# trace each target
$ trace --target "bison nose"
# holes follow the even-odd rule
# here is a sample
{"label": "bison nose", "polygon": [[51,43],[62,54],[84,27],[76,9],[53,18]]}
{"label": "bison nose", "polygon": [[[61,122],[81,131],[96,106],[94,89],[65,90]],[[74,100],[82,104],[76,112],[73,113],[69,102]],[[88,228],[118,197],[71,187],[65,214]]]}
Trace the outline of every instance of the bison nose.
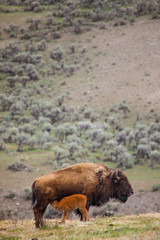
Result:
{"label": "bison nose", "polygon": [[131,190],[129,194],[128,197],[134,194],[134,193],[133,189],[132,192]]}
{"label": "bison nose", "polygon": [[130,196],[134,194],[134,193],[133,189],[130,193]]}

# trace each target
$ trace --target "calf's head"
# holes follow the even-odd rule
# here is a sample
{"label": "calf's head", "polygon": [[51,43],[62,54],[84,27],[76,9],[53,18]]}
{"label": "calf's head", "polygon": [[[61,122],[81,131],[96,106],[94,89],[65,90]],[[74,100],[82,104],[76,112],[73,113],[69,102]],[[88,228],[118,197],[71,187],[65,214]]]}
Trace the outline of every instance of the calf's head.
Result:
{"label": "calf's head", "polygon": [[51,206],[56,209],[59,202],[56,200],[55,201],[51,203]]}
{"label": "calf's head", "polygon": [[126,202],[129,196],[130,196],[134,193],[132,187],[127,178],[123,173],[123,172],[119,170],[115,170],[112,174],[111,176],[111,180],[113,185],[114,193],[114,197],[122,202]]}

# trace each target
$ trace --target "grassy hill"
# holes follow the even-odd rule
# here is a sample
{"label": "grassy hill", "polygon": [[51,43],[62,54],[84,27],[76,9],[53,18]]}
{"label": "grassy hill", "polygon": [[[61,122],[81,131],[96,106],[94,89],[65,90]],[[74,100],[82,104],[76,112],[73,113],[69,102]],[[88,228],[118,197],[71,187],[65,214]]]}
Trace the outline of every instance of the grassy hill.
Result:
{"label": "grassy hill", "polygon": [[[58,1],[54,0],[38,1],[5,0],[0,2],[0,146],[0,171],[1,175],[0,198],[1,205],[0,212],[0,219],[17,219],[32,218],[32,212],[28,211],[30,204],[30,187],[34,178],[57,169],[81,162],[97,162],[123,169],[129,178],[135,190],[135,195],[124,206],[118,205],[117,214],[124,214],[154,212],[160,212],[158,203],[159,199],[160,165],[160,113],[159,109],[160,95],[159,84],[160,70],[159,66],[160,58],[158,53],[160,49],[159,38],[160,4],[158,0],[146,1],[127,0],[123,1]],[[102,228],[99,234],[105,235]],[[105,207],[114,208],[112,204]],[[138,231],[142,239],[141,230]],[[152,192],[153,187],[156,191]]]}

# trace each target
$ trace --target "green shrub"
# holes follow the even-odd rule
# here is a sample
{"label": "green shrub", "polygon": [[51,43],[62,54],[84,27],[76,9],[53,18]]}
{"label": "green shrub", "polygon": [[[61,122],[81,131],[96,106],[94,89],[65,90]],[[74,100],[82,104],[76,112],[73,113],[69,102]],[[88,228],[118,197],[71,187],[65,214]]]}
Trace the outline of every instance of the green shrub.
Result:
{"label": "green shrub", "polygon": [[151,145],[145,144],[139,144],[137,147],[137,156],[140,158],[144,159],[149,158],[151,149],[150,146]]}
{"label": "green shrub", "polygon": [[62,142],[70,135],[74,134],[76,131],[76,127],[69,123],[65,123],[63,124],[62,124],[55,128],[55,134],[60,140]]}
{"label": "green shrub", "polygon": [[[61,38],[61,33],[57,31],[53,31],[52,33],[52,37],[53,39],[57,39]],[[51,56],[51,58],[52,58],[52,57]]]}
{"label": "green shrub", "polygon": [[78,142],[71,142],[73,143],[68,143],[67,146],[68,152],[69,150],[70,157],[72,157],[74,153],[74,152],[78,151],[79,147],[77,143]]}
{"label": "green shrub", "polygon": [[28,144],[28,141],[30,137],[30,135],[23,132],[20,132],[15,136],[14,141],[17,145],[17,150],[18,152],[22,152],[24,147],[24,146]]}
{"label": "green shrub", "polygon": [[157,131],[158,131],[159,127],[159,124],[155,122],[154,122],[150,124],[149,130],[151,134]]}
{"label": "green shrub", "polygon": [[35,65],[31,64],[26,64],[25,67],[26,72],[28,76],[30,79],[31,80],[35,80],[33,81],[38,80],[39,80],[40,77],[39,76],[37,69],[36,70]]}
{"label": "green shrub", "polygon": [[107,140],[107,147],[110,148],[116,148],[114,147],[118,146],[118,142],[116,140],[112,139],[111,138],[108,142]]}
{"label": "green shrub", "polygon": [[92,152],[97,152],[98,150],[101,146],[101,144],[97,142],[92,142],[92,143],[88,145],[88,149]]}
{"label": "green shrub", "polygon": [[50,150],[52,146],[53,143],[51,142],[46,142],[45,144],[44,142],[43,149],[46,150]]}
{"label": "green shrub", "polygon": [[32,194],[32,189],[29,187],[25,187],[24,190],[24,196],[25,200],[31,200]]}
{"label": "green shrub", "polygon": [[73,74],[75,70],[75,65],[73,64],[69,65],[66,65],[64,70],[67,74],[67,77],[70,77],[72,74],[73,76]]}
{"label": "green shrub", "polygon": [[99,146],[103,146],[101,145],[104,144],[104,143],[108,138],[108,134],[106,132],[105,133],[103,129],[92,129],[94,130],[90,130],[90,136],[92,141],[97,142],[98,145],[99,143]]}
{"label": "green shrub", "polygon": [[32,170],[25,165],[21,163],[16,162],[12,164],[7,167],[8,170],[17,171],[22,171],[23,170],[30,171]]}
{"label": "green shrub", "polygon": [[5,142],[12,143],[13,143],[15,139],[18,134],[18,128],[14,127],[10,127],[12,128],[8,128],[6,134],[5,132],[4,138]]}
{"label": "green shrub", "polygon": [[62,59],[64,52],[63,50],[60,46],[56,48],[50,52],[50,58],[54,60],[60,61]]}
{"label": "green shrub", "polygon": [[127,152],[124,153],[120,156],[118,157],[117,162],[118,162],[116,167],[119,168],[133,168],[134,164],[134,159],[132,155]]}
{"label": "green shrub", "polygon": [[50,118],[50,119],[52,123],[53,124],[63,119],[64,118],[64,114],[62,113],[61,109],[57,107],[58,108],[53,108],[50,113],[49,111],[46,115],[46,117]]}
{"label": "green shrub", "polygon": [[44,40],[40,40],[42,41],[38,42],[36,47],[38,51],[45,51],[47,47],[46,45],[46,41]]}
{"label": "green shrub", "polygon": [[5,196],[5,198],[10,199],[11,199],[15,198],[16,194],[15,191],[9,190],[9,191]]}
{"label": "green shrub", "polygon": [[155,133],[151,135],[151,141],[153,141],[157,143],[158,144],[160,144],[160,132],[155,132]]}
{"label": "green shrub", "polygon": [[7,84],[10,88],[14,88],[16,84],[17,81],[18,83],[18,76],[11,76],[6,78]]}
{"label": "green shrub", "polygon": [[31,31],[40,29],[40,25],[41,21],[38,19],[34,20],[33,19],[33,23],[32,21],[29,26],[29,30],[31,30]]}
{"label": "green shrub", "polygon": [[121,144],[126,145],[127,141],[127,134],[125,130],[123,130],[121,131],[117,133],[116,132],[115,139],[119,144]]}
{"label": "green shrub", "polygon": [[149,143],[152,151],[156,150],[158,146],[159,145],[155,142],[150,141],[152,142]]}
{"label": "green shrub", "polygon": [[0,94],[0,102],[1,110],[4,111],[9,111],[11,106],[12,106],[13,102],[16,101],[16,97],[15,97],[11,95],[8,96],[7,94]]}
{"label": "green shrub", "polygon": [[160,183],[156,184],[155,183],[152,187],[152,192],[159,191],[160,191]]}
{"label": "green shrub", "polygon": [[73,134],[68,136],[67,137],[67,142],[70,143],[74,143],[74,142],[78,144],[79,145],[81,141],[81,139],[77,136],[75,135],[77,134]]}
{"label": "green shrub", "polygon": [[82,28],[80,23],[79,22],[75,22],[73,25],[73,32],[77,34],[80,34],[82,32]]}
{"label": "green shrub", "polygon": [[58,147],[54,147],[53,149],[53,153],[54,151],[56,161],[60,161],[58,160],[68,157],[69,153],[68,151],[62,148],[57,146]]}
{"label": "green shrub", "polygon": [[153,151],[152,150],[150,156],[151,154],[151,168],[153,169],[154,168],[154,164],[156,163],[160,163],[160,151],[156,150]]}
{"label": "green shrub", "polygon": [[92,123],[88,121],[81,121],[77,123],[77,127],[80,133],[81,136],[82,132],[84,132],[91,128],[92,127]]}
{"label": "green shrub", "polygon": [[6,150],[5,149],[4,142],[1,138],[0,140],[0,151]]}
{"label": "green shrub", "polygon": [[69,49],[71,54],[75,53],[75,43],[74,45],[73,43],[69,45]]}
{"label": "green shrub", "polygon": [[135,128],[135,139],[137,146],[138,144],[140,139],[143,138],[148,138],[148,127],[144,124],[137,124]]}
{"label": "green shrub", "polygon": [[4,210],[0,210],[0,220],[4,220],[5,219],[5,215]]}
{"label": "green shrub", "polygon": [[[125,116],[127,112],[131,112],[130,111],[127,101],[126,103],[126,100],[123,100],[119,107],[119,109],[123,111],[123,112]],[[122,26],[122,23],[121,24]]]}
{"label": "green shrub", "polygon": [[51,132],[53,130],[53,126],[50,124],[52,123],[46,122],[42,125],[42,128],[41,128],[43,132],[48,131],[46,132]]}
{"label": "green shrub", "polygon": [[31,135],[35,134],[36,130],[36,127],[33,125],[29,123],[25,123],[27,124],[23,124],[23,125],[19,127],[19,131],[22,132],[27,133]]}

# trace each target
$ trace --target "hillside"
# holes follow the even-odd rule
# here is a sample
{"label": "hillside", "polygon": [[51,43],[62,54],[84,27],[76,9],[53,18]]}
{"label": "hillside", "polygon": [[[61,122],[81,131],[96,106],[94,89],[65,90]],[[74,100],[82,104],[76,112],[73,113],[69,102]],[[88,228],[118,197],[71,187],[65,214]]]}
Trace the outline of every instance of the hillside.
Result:
{"label": "hillside", "polygon": [[[87,7],[86,2],[82,0],[82,6],[77,4],[72,6],[76,12],[77,16],[71,15],[74,21],[66,26],[60,25],[60,21],[65,21],[65,15],[59,13],[64,10],[70,3],[62,5],[56,1],[58,4],[42,7],[43,11],[34,11],[34,7],[29,10],[29,3],[23,6],[2,5],[1,10],[1,36],[0,47],[3,49],[2,54],[2,58],[9,63],[10,59],[8,54],[15,55],[14,62],[19,63],[23,70],[23,73],[14,67],[10,74],[3,64],[1,66],[1,88],[6,92],[12,92],[15,96],[14,82],[17,83],[27,89],[34,83],[34,96],[39,95],[46,99],[50,98],[54,100],[60,97],[64,98],[64,102],[70,106],[78,108],[83,106],[94,108],[97,112],[102,107],[109,109],[114,105],[119,106],[122,101],[126,101],[134,115],[137,113],[145,115],[150,115],[150,111],[158,113],[160,97],[159,90],[159,78],[160,74],[159,65],[159,19],[152,19],[158,6],[154,0],[149,6],[147,1],[143,4],[139,3],[135,6],[134,0],[131,6],[126,3],[121,6],[118,2],[113,5],[117,14],[112,20],[108,20],[101,16],[102,21],[83,17],[84,11],[90,11],[91,6],[94,10],[96,1],[91,1]],[[4,78],[11,74],[12,78],[17,75],[28,77],[31,79],[8,79],[8,87],[4,89]],[[25,63],[35,65],[36,70],[23,69]],[[151,10],[150,15],[143,17],[150,6]],[[122,6],[124,9],[119,18],[117,12],[122,10]],[[127,15],[127,8],[130,7],[130,14]],[[79,33],[74,29],[78,24]],[[81,8],[82,14],[78,13]],[[136,19],[133,13],[137,14]],[[9,43],[16,44],[9,46]],[[37,75],[35,71],[40,71]],[[41,93],[37,93],[38,89]],[[40,80],[39,85],[37,80]]]}
{"label": "hillside", "polygon": [[127,0],[123,1],[62,1],[52,0],[42,1],[2,0],[0,6],[0,143],[0,219],[17,219],[33,218],[32,211],[28,211],[30,204],[31,183],[37,177],[60,168],[81,162],[96,162],[105,164],[112,168],[120,168],[125,171],[134,188],[135,195],[131,197],[125,205],[113,202],[109,203],[104,209],[95,209],[91,212],[102,216],[103,210],[109,208],[117,214],[135,214],[160,212],[159,200],[160,196],[160,83],[160,70],[159,66],[160,58],[160,34],[159,30],[160,18],[160,4],[158,0],[148,1]]}
{"label": "hillside", "polygon": [[[79,36],[74,39],[75,44],[85,48],[86,52],[85,56],[88,58],[88,62],[77,70],[73,76],[66,80],[66,86],[61,87],[60,93],[69,92],[70,99],[66,102],[76,107],[83,106],[91,107],[97,110],[101,107],[108,108],[112,107],[114,105],[118,105],[125,99],[134,113],[140,112],[144,115],[146,115],[152,110],[159,111],[160,94],[159,89],[159,81],[160,71],[158,61],[159,63],[159,21],[154,21],[147,18],[140,18],[132,25],[128,25],[121,27],[113,27],[109,24],[105,24],[105,29],[93,28],[92,31]],[[68,36],[64,39],[69,43],[73,36]],[[64,43],[62,38],[58,43],[63,46]]]}

